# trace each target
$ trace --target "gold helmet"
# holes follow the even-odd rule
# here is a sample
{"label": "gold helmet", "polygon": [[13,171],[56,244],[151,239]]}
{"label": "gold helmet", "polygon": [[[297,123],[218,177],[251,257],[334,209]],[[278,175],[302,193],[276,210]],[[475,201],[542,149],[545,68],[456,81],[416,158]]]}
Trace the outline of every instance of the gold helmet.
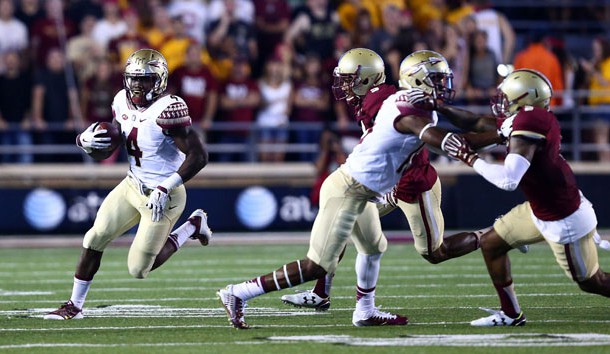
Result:
{"label": "gold helmet", "polygon": [[341,100],[345,99],[350,105],[359,105],[362,96],[363,98],[371,88],[384,83],[386,78],[385,73],[385,66],[382,58],[375,52],[369,49],[363,48],[356,48],[350,50],[343,54],[333,72],[334,81],[332,87],[334,96],[336,100]]}
{"label": "gold helmet", "polygon": [[540,72],[530,69],[520,69],[514,71],[505,77],[501,84],[498,86],[496,95],[491,101],[491,108],[494,115],[498,117],[508,117],[513,115],[519,111],[523,106],[530,106],[549,109],[552,92],[552,87],[550,81]]}
{"label": "gold helmet", "polygon": [[400,65],[399,72],[399,87],[405,89],[416,88],[420,89],[434,99],[440,99],[448,102],[453,99],[455,92],[452,87],[453,73],[444,57],[440,54],[434,51],[428,50],[420,50],[411,54],[404,58]]}
{"label": "gold helmet", "polygon": [[141,49],[131,54],[127,61],[124,72],[124,87],[127,92],[128,99],[136,106],[147,106],[159,97],[166,89],[168,80],[168,69],[167,62],[163,55],[157,51],[152,49]]}

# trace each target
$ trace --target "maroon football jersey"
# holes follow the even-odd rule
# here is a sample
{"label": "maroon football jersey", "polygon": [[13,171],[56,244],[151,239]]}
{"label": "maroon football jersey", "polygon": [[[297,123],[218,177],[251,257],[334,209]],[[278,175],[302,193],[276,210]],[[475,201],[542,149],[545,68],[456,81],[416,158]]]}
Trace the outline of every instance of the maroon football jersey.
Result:
{"label": "maroon football jersey", "polygon": [[[430,163],[427,149],[421,149],[419,153],[414,156],[410,166],[403,174],[396,187],[396,197],[401,200],[410,203],[416,202],[420,194],[431,189],[436,181],[437,177],[437,172]],[[383,84],[371,89],[365,97],[357,114],[358,122],[362,122],[367,129],[373,126],[375,117],[385,99],[392,95],[397,91],[393,85]]]}
{"label": "maroon football jersey", "polygon": [[206,109],[207,98],[211,92],[218,92],[219,85],[207,67],[203,66],[196,69],[192,69],[187,66],[181,66],[175,70],[170,78],[170,83],[176,91],[176,94],[184,99],[188,107],[193,123],[199,123],[204,117]]}
{"label": "maroon football jersey", "polygon": [[[579,190],[572,170],[560,153],[561,134],[559,124],[553,113],[541,108],[528,108],[522,110],[515,116],[511,136],[530,137],[534,139],[544,139],[544,143],[536,150],[530,166],[520,182],[520,186],[530,204],[534,214],[539,220],[550,221],[562,219],[570,215],[577,210],[580,204]],[[508,150],[510,154],[510,144]]]}

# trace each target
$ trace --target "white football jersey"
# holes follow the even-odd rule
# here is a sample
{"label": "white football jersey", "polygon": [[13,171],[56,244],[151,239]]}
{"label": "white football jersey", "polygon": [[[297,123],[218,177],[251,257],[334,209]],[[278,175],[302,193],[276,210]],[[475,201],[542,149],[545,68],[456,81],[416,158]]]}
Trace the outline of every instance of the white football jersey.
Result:
{"label": "white football jersey", "polygon": [[[395,129],[394,122],[397,117],[404,115],[405,109],[398,107],[396,101],[403,94],[399,91],[385,100],[376,116],[374,126],[367,130],[346,161],[344,167],[353,178],[370,189],[382,195],[390,191],[392,187],[396,185],[404,171],[409,167],[414,156],[422,149],[424,144],[417,135],[401,133]],[[437,116],[433,113],[432,117],[433,125],[437,123]],[[405,100],[399,100],[401,105],[406,105]]]}
{"label": "white football jersey", "polygon": [[146,108],[137,108],[128,101],[126,91],[122,90],[115,95],[112,107],[115,119],[119,124],[126,146],[130,167],[131,174],[137,178],[145,187],[154,188],[161,182],[177,171],[185,159],[185,155],[178,148],[171,137],[164,134],[163,129],[191,125],[191,121],[186,104],[180,97],[173,95],[166,95],[159,98],[150,106]]}

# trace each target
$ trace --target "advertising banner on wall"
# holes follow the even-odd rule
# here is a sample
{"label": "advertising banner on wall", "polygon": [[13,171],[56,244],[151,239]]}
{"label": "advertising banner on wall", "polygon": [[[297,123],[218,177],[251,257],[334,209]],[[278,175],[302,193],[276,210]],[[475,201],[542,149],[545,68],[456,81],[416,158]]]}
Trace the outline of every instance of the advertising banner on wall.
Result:
{"label": "advertising banner on wall", "polygon": [[[194,209],[202,208],[208,213],[210,227],[217,232],[309,231],[317,213],[316,207],[312,206],[309,199],[309,188],[282,186],[259,186],[238,188],[188,188],[186,209],[179,223],[183,222]],[[0,221],[0,236],[14,235],[65,234],[82,234],[91,228],[98,209],[110,189],[60,189],[38,188],[28,189],[0,189],[3,205]],[[442,194],[442,207],[446,229],[478,229],[492,225],[495,219],[523,201],[525,197],[519,192],[505,192],[494,187],[477,176],[458,176],[452,183],[443,183]],[[597,215],[600,228],[610,228],[610,219],[604,216],[610,215],[608,176],[587,175],[578,177],[582,191],[593,204]],[[382,218],[383,230],[408,230],[408,222],[401,211],[397,210]]]}
{"label": "advertising banner on wall", "polygon": [[[309,198],[309,188],[251,186],[246,188],[233,188],[207,189],[189,188],[187,194],[187,203],[184,214],[179,223],[185,220],[193,209],[202,208],[208,213],[210,227],[215,231],[309,231],[317,213],[317,208],[311,205]],[[98,209],[105,197],[111,191],[104,189],[58,189],[37,188],[33,189],[12,189],[1,191],[5,205],[15,206],[8,209],[5,218],[0,219],[0,235],[29,234],[80,234],[86,232],[93,223]],[[398,212],[384,220],[384,224],[393,229],[408,228],[408,224]]]}

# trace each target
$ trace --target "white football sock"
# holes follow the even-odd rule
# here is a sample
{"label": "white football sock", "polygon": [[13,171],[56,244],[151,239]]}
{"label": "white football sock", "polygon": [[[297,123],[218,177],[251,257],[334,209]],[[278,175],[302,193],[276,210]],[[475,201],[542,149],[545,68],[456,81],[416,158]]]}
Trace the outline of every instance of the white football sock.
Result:
{"label": "white football sock", "polygon": [[175,239],[177,244],[177,247],[180,248],[186,241],[191,235],[193,235],[196,230],[196,226],[191,223],[191,222],[187,220],[187,221],[172,232],[171,235],[175,235]]}
{"label": "white football sock", "polygon": [[70,299],[74,305],[78,308],[82,309],[88,292],[92,281],[86,281],[78,279],[74,276],[74,281],[72,294]]}
{"label": "white football sock", "polygon": [[363,289],[368,289],[376,287],[376,283],[377,284],[380,266],[380,261],[383,254],[364,255],[358,253],[357,256],[355,266],[355,270],[357,277],[357,286]]}
{"label": "white football sock", "polygon": [[329,297],[331,291],[334,274],[326,274],[325,277],[325,292]]}
{"label": "white football sock", "polygon": [[373,310],[375,306],[375,290],[380,268],[380,261],[383,254],[377,254],[369,255],[357,254],[355,269],[357,276],[357,297],[356,310],[366,312]]}
{"label": "white football sock", "polygon": [[248,281],[237,284],[232,285],[232,291],[233,295],[245,301],[266,293],[262,287],[262,281],[261,276]]}

